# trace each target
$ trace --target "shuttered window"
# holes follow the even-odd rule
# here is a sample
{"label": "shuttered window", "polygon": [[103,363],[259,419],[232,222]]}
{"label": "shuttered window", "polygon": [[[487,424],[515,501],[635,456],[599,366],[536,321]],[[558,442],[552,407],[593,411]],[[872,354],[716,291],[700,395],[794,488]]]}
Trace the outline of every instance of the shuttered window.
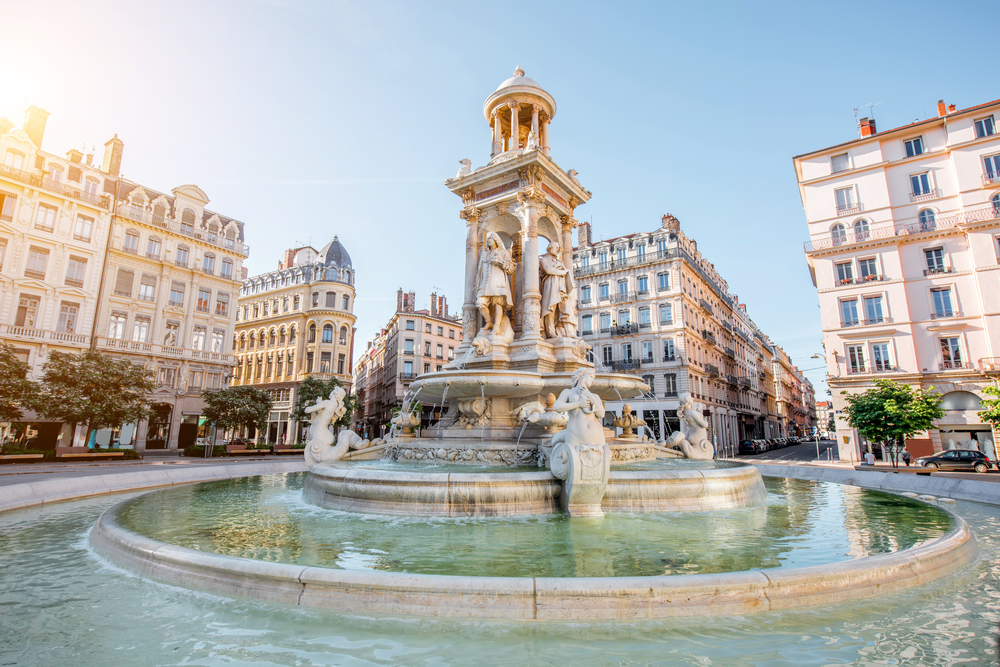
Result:
{"label": "shuttered window", "polygon": [[134,278],[134,272],[126,269],[119,269],[117,275],[114,291],[114,294],[120,296],[131,297]]}

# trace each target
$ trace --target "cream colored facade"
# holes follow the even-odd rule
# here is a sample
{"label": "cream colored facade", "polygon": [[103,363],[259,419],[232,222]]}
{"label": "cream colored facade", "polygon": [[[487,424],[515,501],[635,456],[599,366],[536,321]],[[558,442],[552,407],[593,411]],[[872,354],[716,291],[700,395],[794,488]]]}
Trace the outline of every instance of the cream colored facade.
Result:
{"label": "cream colored facade", "polygon": [[356,317],[353,312],[355,299],[355,275],[350,256],[335,236],[332,241],[318,252],[312,246],[287,250],[278,270],[244,279],[240,292],[236,335],[233,344],[236,362],[232,386],[250,385],[266,390],[271,394],[273,405],[266,434],[244,434],[262,437],[267,443],[302,442],[306,425],[290,420],[299,385],[308,377],[340,380],[349,393],[352,387],[352,364]]}
{"label": "cream colored facade", "polygon": [[[123,426],[119,432],[99,434],[98,442],[105,444],[113,438],[136,449],[177,448],[194,442],[200,426],[201,390],[221,387],[233,363],[226,347],[232,336],[238,279],[249,248],[244,244],[243,223],[207,210],[208,196],[195,185],[178,186],[168,196],[119,176],[124,145],[117,136],[107,142],[101,167],[78,151],[69,151],[65,160],[39,150],[48,113],[31,106],[23,130],[11,131],[11,124],[0,119],[0,149],[4,162],[0,175],[4,203],[0,223],[4,281],[0,338],[24,351],[36,375],[51,350],[74,351],[90,348],[136,360],[157,373],[158,387],[151,399],[156,413],[149,422]],[[61,443],[68,446],[75,436],[64,432]]]}
{"label": "cream colored facade", "polygon": [[805,250],[820,300],[830,388],[837,419],[837,439],[842,460],[859,460],[863,443],[843,418],[844,392],[864,392],[876,378],[885,378],[942,393],[947,416],[925,435],[916,437],[910,452],[918,455],[952,447],[977,447],[994,457],[996,435],[977,415],[981,390],[1000,376],[1000,132],[1000,100],[960,110],[940,102],[936,117],[878,133],[872,120],[862,118],[860,138],[793,158],[810,235]]}
{"label": "cream colored facade", "polygon": [[[397,292],[397,309],[387,324],[366,347],[358,362],[355,372],[355,384],[359,405],[355,417],[355,430],[371,437],[381,436],[390,420],[392,408],[400,406],[410,383],[421,374],[440,371],[455,358],[462,341],[462,320],[449,314],[446,297],[431,293],[430,308],[426,310],[416,310],[414,292],[403,293],[401,289]],[[423,419],[425,426],[436,420],[443,414],[441,405],[425,405]]]}

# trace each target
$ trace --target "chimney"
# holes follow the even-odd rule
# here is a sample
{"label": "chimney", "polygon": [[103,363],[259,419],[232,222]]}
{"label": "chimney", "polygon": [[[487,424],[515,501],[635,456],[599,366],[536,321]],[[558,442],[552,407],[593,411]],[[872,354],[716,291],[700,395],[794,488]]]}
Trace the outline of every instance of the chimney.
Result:
{"label": "chimney", "polygon": [[954,113],[956,110],[956,106],[955,104],[951,104],[949,105],[948,106],[948,113]]}
{"label": "chimney", "polygon": [[84,160],[84,164],[87,166],[91,166],[92,164],[93,157],[93,153],[89,153],[85,155]]}
{"label": "chimney", "polygon": [[436,293],[432,292],[430,296],[430,314],[433,318],[438,316],[438,301]]}
{"label": "chimney", "polygon": [[662,228],[672,232],[676,232],[680,231],[680,227],[679,220],[673,215],[668,213],[662,216],[661,220]]}
{"label": "chimney", "polygon": [[289,268],[293,266],[296,253],[296,249],[287,249],[284,254],[283,262],[282,260],[281,264],[281,268]]}
{"label": "chimney", "polygon": [[66,153],[67,159],[72,163],[76,164],[80,164],[82,160],[83,154],[82,152],[75,149],[72,149]]}
{"label": "chimney", "polygon": [[439,306],[439,312],[443,317],[448,318],[448,307],[447,300],[445,296],[439,297],[440,301]]}
{"label": "chimney", "polygon": [[0,135],[5,134],[13,128],[14,124],[8,119],[4,117],[5,118],[0,118]]}
{"label": "chimney", "polygon": [[118,176],[120,172],[124,143],[116,135],[105,144],[105,149],[102,167],[102,171],[113,176]]}
{"label": "chimney", "polygon": [[860,120],[861,137],[866,137],[874,135],[876,132],[876,125],[875,120],[865,117]]}
{"label": "chimney", "polygon": [[25,113],[24,130],[28,135],[32,142],[37,148],[41,148],[44,133],[49,112],[33,105],[28,107]]}
{"label": "chimney", "polygon": [[397,291],[397,305],[396,312],[404,312],[404,301],[403,292],[400,287]]}
{"label": "chimney", "polygon": [[937,109],[939,117],[946,115],[947,111],[946,105],[943,99],[939,99],[937,103]]}
{"label": "chimney", "polygon": [[415,292],[411,291],[406,294],[405,304],[407,312],[415,312]]}
{"label": "chimney", "polygon": [[591,232],[590,223],[586,222],[580,222],[578,225],[578,246],[582,248],[582,247],[590,245]]}

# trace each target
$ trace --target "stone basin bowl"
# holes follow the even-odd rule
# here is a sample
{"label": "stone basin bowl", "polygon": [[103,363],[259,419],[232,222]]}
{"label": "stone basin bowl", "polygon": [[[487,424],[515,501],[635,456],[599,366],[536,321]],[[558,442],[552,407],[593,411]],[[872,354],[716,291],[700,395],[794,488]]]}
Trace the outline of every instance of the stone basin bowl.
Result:
{"label": "stone basin bowl", "polygon": [[[410,386],[412,392],[419,392],[418,399],[423,402],[441,402],[447,386],[447,399],[467,400],[484,396],[488,398],[525,398],[553,393],[557,396],[572,385],[573,372],[545,374],[505,370],[464,370],[460,371],[442,371],[420,375]],[[621,374],[598,373],[590,389],[604,400],[625,399],[642,395],[651,389],[636,376]]]}

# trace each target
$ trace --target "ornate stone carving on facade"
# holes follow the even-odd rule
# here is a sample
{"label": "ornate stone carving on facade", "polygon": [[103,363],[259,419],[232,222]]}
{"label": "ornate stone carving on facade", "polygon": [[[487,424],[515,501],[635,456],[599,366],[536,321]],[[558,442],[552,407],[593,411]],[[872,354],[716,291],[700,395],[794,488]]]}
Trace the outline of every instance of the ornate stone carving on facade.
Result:
{"label": "ornate stone carving on facade", "polygon": [[471,160],[467,159],[463,159],[459,161],[461,166],[455,178],[463,178],[471,173]]}
{"label": "ornate stone carving on facade", "polygon": [[546,254],[540,257],[539,264],[541,275],[541,315],[543,327],[543,333],[546,338],[554,338],[567,335],[566,324],[571,323],[575,332],[574,309],[570,301],[573,285],[570,272],[564,264],[560,252],[560,245],[554,242],[549,244]]}

